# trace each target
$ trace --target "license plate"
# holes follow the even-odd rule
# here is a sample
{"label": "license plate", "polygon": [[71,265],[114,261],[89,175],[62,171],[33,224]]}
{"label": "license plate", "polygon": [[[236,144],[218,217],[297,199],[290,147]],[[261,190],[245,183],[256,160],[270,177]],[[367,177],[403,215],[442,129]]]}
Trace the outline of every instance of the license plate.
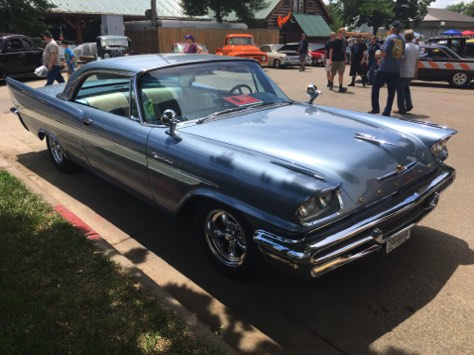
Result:
{"label": "license plate", "polygon": [[390,252],[396,248],[404,242],[410,238],[410,229],[408,229],[394,235],[387,239],[386,244],[386,253]]}

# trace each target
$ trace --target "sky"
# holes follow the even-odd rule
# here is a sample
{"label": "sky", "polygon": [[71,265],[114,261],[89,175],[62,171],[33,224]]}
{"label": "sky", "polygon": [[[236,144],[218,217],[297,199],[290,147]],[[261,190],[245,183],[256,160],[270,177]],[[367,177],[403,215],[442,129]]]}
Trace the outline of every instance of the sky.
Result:
{"label": "sky", "polygon": [[[462,2],[463,2],[463,0],[437,0],[433,2],[428,6],[430,7],[443,9],[447,7],[448,6],[458,4]],[[465,3],[469,3],[473,0],[464,0],[464,4]]]}

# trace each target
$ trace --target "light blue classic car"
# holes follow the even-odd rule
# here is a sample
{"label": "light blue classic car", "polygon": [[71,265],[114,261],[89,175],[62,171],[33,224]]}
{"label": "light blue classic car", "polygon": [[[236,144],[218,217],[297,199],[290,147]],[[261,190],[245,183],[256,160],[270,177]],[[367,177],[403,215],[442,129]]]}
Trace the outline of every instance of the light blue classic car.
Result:
{"label": "light blue classic car", "polygon": [[12,109],[31,133],[45,140],[54,165],[61,171],[68,172],[79,166],[88,169],[175,216],[184,216],[187,224],[195,222],[211,260],[220,269],[233,277],[245,277],[253,275],[263,256],[268,256],[317,276],[378,250],[389,252],[409,238],[411,228],[437,205],[440,192],[453,182],[456,171],[443,163],[447,156],[446,142],[457,131],[425,122],[414,122],[313,105],[318,90],[309,86],[310,103],[292,101],[266,75],[257,62],[249,59],[208,55],[167,54],[130,56],[88,63],[74,73],[67,84],[34,89],[13,79],[7,79],[14,105]]}

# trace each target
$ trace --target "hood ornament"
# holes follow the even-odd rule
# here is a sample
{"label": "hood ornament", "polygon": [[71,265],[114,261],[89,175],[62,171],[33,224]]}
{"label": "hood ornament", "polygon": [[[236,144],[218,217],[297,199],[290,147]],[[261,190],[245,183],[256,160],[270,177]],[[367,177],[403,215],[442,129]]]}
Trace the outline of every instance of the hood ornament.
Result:
{"label": "hood ornament", "polygon": [[357,139],[371,143],[373,143],[379,146],[386,145],[396,146],[397,145],[370,135],[369,134],[359,133],[355,133],[355,138]]}
{"label": "hood ornament", "polygon": [[383,176],[377,178],[378,181],[381,182],[387,179],[403,174],[409,171],[414,168],[417,164],[417,161],[413,161],[404,166],[400,164],[397,164],[395,171],[393,171]]}
{"label": "hood ornament", "polygon": [[309,84],[307,88],[306,92],[309,98],[310,98],[308,102],[310,104],[312,104],[315,99],[322,93],[320,90],[318,90],[316,85],[314,84]]}

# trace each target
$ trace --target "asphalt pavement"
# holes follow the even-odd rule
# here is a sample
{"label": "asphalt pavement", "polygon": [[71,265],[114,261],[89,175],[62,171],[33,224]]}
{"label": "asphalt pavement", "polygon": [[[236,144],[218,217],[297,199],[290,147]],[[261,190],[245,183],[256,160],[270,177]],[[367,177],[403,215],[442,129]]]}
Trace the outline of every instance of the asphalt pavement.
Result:
{"label": "asphalt pavement", "polygon": [[[458,133],[449,143],[450,156],[446,162],[457,169],[457,181],[442,194],[438,208],[415,228],[411,239],[390,254],[377,254],[317,279],[305,278],[284,267],[270,267],[254,280],[246,282],[232,281],[214,270],[203,254],[199,242],[176,226],[175,222],[149,206],[86,171],[66,175],[57,171],[50,161],[44,143],[25,130],[14,115],[9,112],[11,104],[5,85],[0,83],[0,167],[6,167],[57,208],[62,208],[78,218],[95,235],[103,239],[103,247],[128,265],[161,299],[175,307],[190,325],[214,341],[223,344],[223,353],[264,354],[474,354],[472,332],[474,328],[473,229],[474,192],[470,183],[473,175],[473,128],[472,102],[474,98],[474,87],[464,90],[450,88],[444,83],[415,83],[412,92],[415,107],[411,115],[397,117],[431,121],[457,129]],[[324,68],[310,67],[303,73],[294,68],[282,69],[265,69],[272,79],[293,99],[306,100],[306,86],[314,82],[323,92],[315,103],[365,112],[370,110],[370,88],[357,83],[344,94],[327,91]],[[43,86],[44,80],[28,82],[33,86]],[[381,90],[381,107],[386,99],[385,89]]]}

